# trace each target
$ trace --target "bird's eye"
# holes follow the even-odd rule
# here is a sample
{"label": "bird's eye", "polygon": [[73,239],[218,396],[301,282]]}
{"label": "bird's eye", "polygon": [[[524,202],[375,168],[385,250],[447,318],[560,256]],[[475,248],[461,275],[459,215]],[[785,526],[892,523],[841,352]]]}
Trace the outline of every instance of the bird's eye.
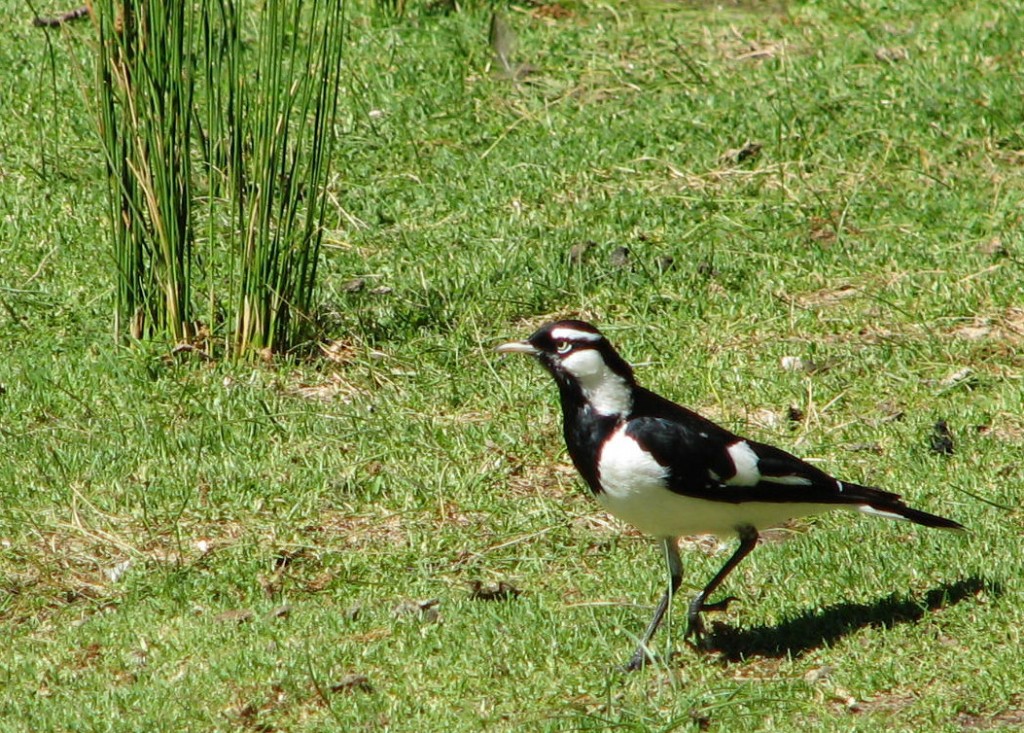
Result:
{"label": "bird's eye", "polygon": [[561,341],[556,343],[556,349],[557,353],[562,354],[568,353],[572,347],[572,343],[568,341]]}

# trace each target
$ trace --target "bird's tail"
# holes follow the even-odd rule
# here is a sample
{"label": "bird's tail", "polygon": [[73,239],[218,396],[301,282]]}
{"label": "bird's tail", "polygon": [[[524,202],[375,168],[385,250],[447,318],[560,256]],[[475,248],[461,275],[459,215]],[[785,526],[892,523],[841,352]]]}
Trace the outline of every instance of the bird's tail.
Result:
{"label": "bird's tail", "polygon": [[[964,526],[956,521],[907,506],[897,494],[869,487],[857,486],[851,488],[858,490],[867,501],[855,505],[857,509],[863,513],[895,519],[906,520],[925,526],[953,530],[965,530]],[[850,487],[849,483],[843,487]]]}

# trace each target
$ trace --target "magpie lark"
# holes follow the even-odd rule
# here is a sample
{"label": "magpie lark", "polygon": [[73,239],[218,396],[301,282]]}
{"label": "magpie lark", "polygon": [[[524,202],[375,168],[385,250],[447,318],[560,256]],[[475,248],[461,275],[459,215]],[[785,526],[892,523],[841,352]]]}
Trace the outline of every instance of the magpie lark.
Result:
{"label": "magpie lark", "polygon": [[839,508],[946,529],[964,529],[958,522],[908,507],[896,493],[840,481],[779,448],[746,439],[638,385],[631,368],[596,327],[583,321],[569,320],[546,324],[526,340],[503,344],[496,349],[504,353],[523,353],[535,356],[554,378],[560,391],[565,441],[572,461],[600,504],[611,513],[661,541],[671,582],[626,669],[642,668],[649,660],[648,646],[682,580],[682,564],[676,540],[682,535],[705,534],[739,538],[738,549],[689,605],[687,634],[700,643],[704,635],[701,612],[726,609],[733,596],[711,604],[708,599],[730,573],[757,544],[759,530],[799,517]]}

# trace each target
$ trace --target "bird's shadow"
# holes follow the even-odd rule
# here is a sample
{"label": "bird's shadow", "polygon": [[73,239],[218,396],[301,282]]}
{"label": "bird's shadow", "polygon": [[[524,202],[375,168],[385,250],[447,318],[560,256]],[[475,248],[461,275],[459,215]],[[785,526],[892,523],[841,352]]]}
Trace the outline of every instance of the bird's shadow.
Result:
{"label": "bird's shadow", "polygon": [[925,593],[920,597],[894,593],[869,603],[842,602],[815,611],[806,611],[775,626],[761,626],[743,629],[716,623],[711,636],[706,641],[710,650],[719,653],[724,661],[739,661],[756,656],[773,658],[798,657],[810,651],[830,644],[865,627],[889,628],[898,624],[916,622],[930,612],[954,605],[984,592],[996,597],[1004,594],[1001,582],[973,576],[943,584]]}

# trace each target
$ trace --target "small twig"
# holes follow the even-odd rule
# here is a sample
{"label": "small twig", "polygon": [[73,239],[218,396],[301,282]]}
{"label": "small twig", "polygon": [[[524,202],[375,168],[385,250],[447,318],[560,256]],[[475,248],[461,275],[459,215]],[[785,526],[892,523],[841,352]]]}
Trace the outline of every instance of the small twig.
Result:
{"label": "small twig", "polygon": [[72,10],[53,17],[43,17],[37,16],[33,19],[32,23],[34,27],[47,27],[45,28],[59,27],[70,21],[77,20],[89,16],[90,12],[88,5],[83,5]]}
{"label": "small twig", "polygon": [[170,352],[171,356],[176,356],[182,353],[193,353],[199,355],[203,361],[210,361],[212,360],[209,354],[196,345],[182,342],[174,346]]}

